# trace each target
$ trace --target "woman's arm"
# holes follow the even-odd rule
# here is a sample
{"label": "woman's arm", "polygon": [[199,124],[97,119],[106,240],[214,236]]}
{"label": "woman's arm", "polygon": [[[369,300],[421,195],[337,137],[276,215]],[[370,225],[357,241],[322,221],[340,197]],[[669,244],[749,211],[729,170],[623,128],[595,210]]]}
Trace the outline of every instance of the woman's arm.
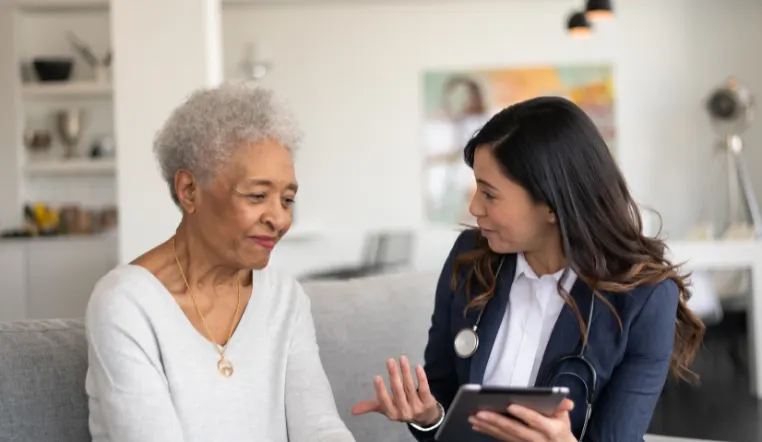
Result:
{"label": "woman's arm", "polygon": [[294,283],[294,288],[297,292],[296,310],[294,335],[290,343],[285,380],[285,395],[286,417],[290,442],[355,442],[354,438],[339,416],[330,384],[323,368],[316,339],[313,317],[311,313],[310,300],[298,283]]}
{"label": "woman's arm", "polygon": [[675,326],[679,294],[676,285],[671,281],[666,281],[659,284],[650,294],[640,312],[631,325],[628,344],[623,360],[614,371],[608,384],[594,407],[589,430],[584,440],[588,442],[616,441],[621,442],[641,442],[650,424],[653,413],[668,375],[675,336]]}
{"label": "woman's arm", "polygon": [[104,428],[91,428],[94,438],[118,442],[180,442],[184,440],[182,430],[171,399],[165,379],[154,334],[149,322],[139,307],[132,299],[129,292],[119,288],[103,289],[96,288],[89,303],[86,315],[86,330],[89,363],[86,386],[91,402],[91,418],[95,417],[95,425],[101,424]]}
{"label": "woman's arm", "polygon": [[[453,263],[456,256],[468,248],[467,241],[473,240],[472,231],[463,233],[458,237],[453,246],[440,274],[436,290],[434,311],[431,317],[428,339],[424,354],[425,363],[424,367],[430,390],[433,395],[446,411],[449,407],[459,387],[455,367],[456,356],[454,352],[452,337],[450,330],[450,312],[453,295],[451,284],[453,273]],[[426,442],[432,441],[436,432],[433,428],[429,431],[421,431],[410,426],[410,430],[417,441]]]}

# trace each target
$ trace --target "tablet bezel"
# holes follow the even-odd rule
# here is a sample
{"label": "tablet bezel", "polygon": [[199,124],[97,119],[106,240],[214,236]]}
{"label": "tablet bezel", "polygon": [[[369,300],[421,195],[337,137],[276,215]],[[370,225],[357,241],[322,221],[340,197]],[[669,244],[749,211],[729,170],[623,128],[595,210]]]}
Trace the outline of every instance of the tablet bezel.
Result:
{"label": "tablet bezel", "polygon": [[446,413],[445,418],[435,435],[434,440],[444,442],[466,440],[474,434],[468,418],[480,410],[487,410],[499,413],[507,416],[507,406],[511,404],[521,405],[547,415],[554,413],[561,401],[569,395],[569,389],[565,387],[513,387],[483,386],[476,384],[463,384],[458,390],[449,408]]}

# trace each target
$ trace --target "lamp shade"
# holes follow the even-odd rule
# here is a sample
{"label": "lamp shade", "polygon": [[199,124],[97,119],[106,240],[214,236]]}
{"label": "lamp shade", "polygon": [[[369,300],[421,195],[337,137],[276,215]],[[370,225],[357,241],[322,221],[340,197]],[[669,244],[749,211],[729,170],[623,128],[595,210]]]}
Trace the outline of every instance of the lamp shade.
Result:
{"label": "lamp shade", "polygon": [[599,20],[610,19],[613,15],[612,0],[587,0],[587,2],[585,10],[585,14],[588,20],[593,21]]}
{"label": "lamp shade", "polygon": [[588,37],[591,32],[591,28],[590,24],[587,19],[585,13],[577,11],[572,13],[569,17],[567,23],[567,27],[569,34],[575,37],[581,38]]}

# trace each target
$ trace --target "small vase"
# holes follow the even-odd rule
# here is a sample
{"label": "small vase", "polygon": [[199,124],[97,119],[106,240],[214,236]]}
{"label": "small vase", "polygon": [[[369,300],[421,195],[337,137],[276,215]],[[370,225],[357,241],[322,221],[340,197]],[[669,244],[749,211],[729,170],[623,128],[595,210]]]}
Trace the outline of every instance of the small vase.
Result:
{"label": "small vase", "polygon": [[94,66],[93,70],[95,81],[99,83],[108,83],[110,79],[109,76],[109,67],[103,64],[99,63]]}

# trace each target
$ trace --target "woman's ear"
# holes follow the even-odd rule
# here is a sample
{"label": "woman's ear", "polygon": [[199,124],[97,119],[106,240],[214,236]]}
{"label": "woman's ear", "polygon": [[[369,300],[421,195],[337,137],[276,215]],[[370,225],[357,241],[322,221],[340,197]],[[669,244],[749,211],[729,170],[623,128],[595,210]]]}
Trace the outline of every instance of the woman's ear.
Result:
{"label": "woman's ear", "polygon": [[178,170],[174,177],[174,184],[179,203],[186,213],[191,214],[195,212],[195,206],[197,205],[198,193],[198,188],[196,180],[191,173],[185,170]]}
{"label": "woman's ear", "polygon": [[555,224],[557,221],[557,217],[555,212],[550,209],[549,208],[548,215],[548,222],[552,224]]}

